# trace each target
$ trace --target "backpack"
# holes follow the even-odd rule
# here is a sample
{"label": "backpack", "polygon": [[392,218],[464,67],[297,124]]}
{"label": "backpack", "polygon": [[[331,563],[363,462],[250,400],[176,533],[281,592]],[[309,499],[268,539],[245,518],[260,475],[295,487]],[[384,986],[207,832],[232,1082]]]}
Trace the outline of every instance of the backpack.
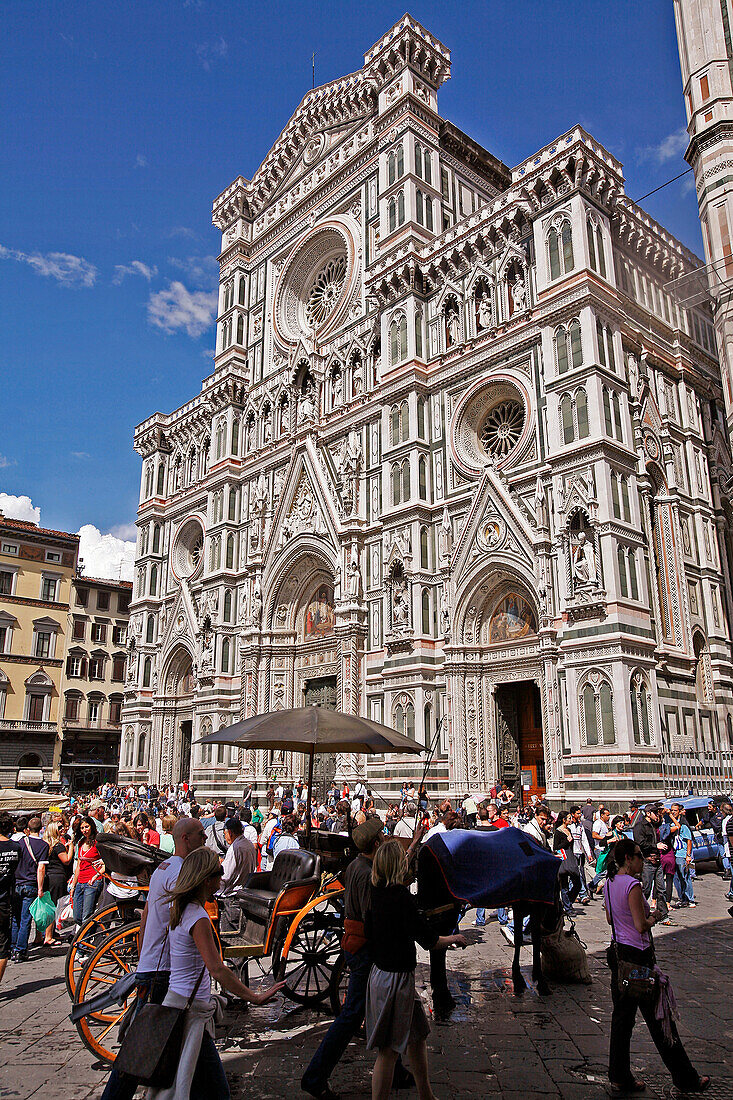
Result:
{"label": "backpack", "polygon": [[267,840],[266,851],[269,857],[273,855],[275,844],[280,835],[282,835],[282,830],[279,825],[275,825],[272,830]]}

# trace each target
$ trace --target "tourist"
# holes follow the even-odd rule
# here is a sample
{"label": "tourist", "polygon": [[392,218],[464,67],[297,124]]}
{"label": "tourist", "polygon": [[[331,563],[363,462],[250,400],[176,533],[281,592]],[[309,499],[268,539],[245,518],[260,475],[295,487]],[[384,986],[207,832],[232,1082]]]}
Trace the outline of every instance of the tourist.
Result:
{"label": "tourist", "polygon": [[222,804],[217,804],[214,808],[214,820],[206,829],[206,846],[216,854],[222,858],[226,855],[227,847],[225,835],[225,824],[227,817],[226,807]]}
{"label": "tourist", "polygon": [[281,833],[276,838],[271,848],[270,856],[273,864],[280,853],[291,849],[298,849],[300,846],[296,838],[295,834],[298,828],[298,818],[293,814],[284,814],[280,821]]}
{"label": "tourist", "polygon": [[645,861],[641,846],[634,840],[625,838],[616,842],[608,867],[608,880],[604,888],[606,916],[615,943],[608,948],[607,959],[612,974],[611,987],[613,1006],[610,1036],[609,1075],[612,1091],[620,1093],[645,1091],[645,1082],[635,1077],[630,1067],[630,1042],[638,1007],[641,1012],[657,1049],[672,1077],[675,1086],[682,1092],[703,1092],[710,1084],[710,1077],[701,1077],[692,1065],[683,1047],[671,1014],[666,1021],[667,1037],[662,1021],[657,1018],[654,999],[638,999],[619,990],[617,958],[651,968],[657,965],[650,931],[662,918],[660,909],[652,914],[640,883]]}
{"label": "tourist", "polygon": [[474,828],[476,824],[478,806],[475,797],[469,792],[462,802],[462,807],[465,817],[465,821],[468,828]]}
{"label": "tourist", "polygon": [[394,824],[393,836],[411,840],[414,836],[418,826],[417,809],[416,803],[412,802],[407,802],[402,817]]}
{"label": "tourist", "polygon": [[12,820],[8,812],[1,812],[0,817],[0,983],[3,978],[11,952],[13,913],[13,903],[16,871],[21,859],[21,849],[19,844],[11,839],[13,828]]}
{"label": "tourist", "polygon": [[159,847],[160,843],[160,835],[151,825],[150,821],[146,813],[140,811],[134,818],[133,823],[139,840],[144,843],[150,846]]}
{"label": "tourist", "polygon": [[[153,872],[140,926],[140,938],[142,945],[135,978],[135,985],[137,994],[135,1012],[146,1002],[161,1004],[168,989],[170,970],[169,920],[170,902],[168,894],[175,884],[185,857],[205,844],[204,828],[194,819],[182,817],[174,826],[173,835],[175,847],[173,854]],[[101,1100],[132,1100],[138,1085],[137,1079],[119,1073],[114,1066]]]}
{"label": "tourist", "polygon": [[662,815],[661,808],[655,804],[650,804],[637,815],[633,828],[633,839],[641,850],[644,857],[642,884],[643,891],[648,900],[656,899],[657,908],[661,914],[660,919],[666,919],[668,915],[665,874],[661,864],[660,853],[668,848],[668,845],[661,841],[659,835],[659,827]]}
{"label": "tourist", "polygon": [[[45,829],[43,837],[49,848],[49,856],[46,872],[45,888],[49,893],[55,906],[60,899],[69,893],[68,882],[73,869],[74,849],[73,842],[67,839],[56,822],[50,822]],[[55,923],[52,919],[46,927],[44,941],[44,945],[50,946],[61,941],[54,936]]]}
{"label": "tourist", "polygon": [[491,801],[486,808],[486,813],[488,818],[489,826],[494,829],[499,829],[509,827],[509,821],[500,813],[496,802]]}
{"label": "tourist", "polygon": [[[728,860],[728,869],[730,870],[733,859],[733,808],[729,800],[724,800],[721,804],[721,811],[723,815],[723,819],[721,825],[721,832],[723,839],[724,850],[723,851],[723,858]],[[733,881],[731,881],[731,885],[725,897],[729,900],[733,900]]]}
{"label": "tourist", "polygon": [[68,890],[72,900],[74,921],[80,926],[94,914],[103,884],[104,865],[96,844],[97,833],[97,822],[89,816],[82,816],[79,826],[80,838],[75,848],[76,857],[74,871]]}
{"label": "tourist", "polygon": [[429,1079],[426,1039],[430,1029],[421,1001],[415,990],[416,940],[425,949],[445,950],[452,944],[465,948],[467,940],[461,935],[438,936],[421,916],[416,903],[405,884],[408,864],[405,853],[400,843],[391,838],[378,847],[372,864],[370,904],[365,921],[365,931],[373,964],[370,972],[366,1001],[366,1047],[378,1051],[372,1079],[372,1100],[388,1100],[392,1086],[394,1070],[398,1055],[408,1052],[411,1069],[416,1081],[419,1100],[432,1100],[433,1095]]}
{"label": "tourist", "polygon": [[170,814],[166,814],[161,819],[161,827],[159,847],[161,851],[170,854],[174,853],[175,845],[173,838],[173,831],[176,821],[176,817]]}
{"label": "tourist", "polygon": [[553,851],[561,856],[562,861],[559,873],[560,890],[565,915],[570,916],[574,915],[573,903],[581,891],[581,880],[578,866],[574,850],[574,838],[570,828],[571,814],[569,810],[560,810],[557,817],[553,839]]}
{"label": "tourist", "polygon": [[581,887],[578,899],[585,906],[591,902],[585,871],[586,863],[593,860],[593,849],[582,823],[582,811],[580,806],[571,806],[568,826],[573,837],[573,851],[578,867],[578,873],[580,877]]}
{"label": "tourist", "polygon": [[214,1042],[214,1019],[220,1012],[220,1001],[211,994],[211,979],[232,995],[252,1004],[263,1005],[269,1002],[283,986],[284,982],[276,983],[268,991],[255,992],[238,980],[222,959],[215,941],[211,921],[204,906],[214,898],[223,873],[217,855],[207,847],[199,847],[186,857],[175,884],[170,891],[170,979],[163,1005],[186,1010],[183,1039],[175,1080],[170,1089],[149,1089],[148,1100],[181,1100],[206,1096],[208,1100],[229,1100],[230,1092],[223,1066]]}
{"label": "tourist", "polygon": [[552,821],[550,812],[547,806],[540,804],[535,808],[534,815],[523,827],[524,832],[546,849],[550,849],[549,834],[552,830]]}
{"label": "tourist", "polygon": [[27,821],[28,835],[23,834],[20,844],[20,861],[15,872],[15,888],[13,910],[11,960],[15,962],[26,962],[31,922],[30,906],[36,897],[41,898],[45,890],[45,877],[49,854],[48,844],[40,837],[41,819],[35,815]]}
{"label": "tourist", "polygon": [[228,848],[222,864],[223,874],[220,886],[221,912],[221,931],[230,931],[239,929],[241,917],[241,907],[234,897],[239,888],[243,887],[257,867],[257,852],[251,841],[244,836],[242,823],[238,817],[232,817],[225,822],[225,836]]}
{"label": "tourist", "polygon": [[670,816],[673,823],[672,830],[673,844],[676,867],[674,880],[679,900],[677,908],[696,907],[693,882],[694,865],[693,850],[693,837],[682,806],[678,803],[673,803],[670,809]]}

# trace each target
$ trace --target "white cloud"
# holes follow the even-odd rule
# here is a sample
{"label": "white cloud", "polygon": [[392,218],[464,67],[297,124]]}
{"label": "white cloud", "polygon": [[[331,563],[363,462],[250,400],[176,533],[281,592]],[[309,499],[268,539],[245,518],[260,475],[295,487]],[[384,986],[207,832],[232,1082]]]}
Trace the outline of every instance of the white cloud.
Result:
{"label": "white cloud", "polygon": [[190,256],[182,259],[173,257],[169,257],[169,264],[185,273],[190,281],[198,286],[211,284],[218,281],[219,263],[214,255],[206,255],[204,256]]}
{"label": "white cloud", "polygon": [[116,265],[114,269],[113,283],[119,285],[127,275],[138,275],[150,282],[158,273],[158,268],[154,265],[148,265],[138,260],[133,260],[127,265]]}
{"label": "white cloud", "polygon": [[128,541],[111,533],[103,534],[94,525],[86,524],[81,527],[78,533],[80,537],[79,557],[83,559],[84,572],[87,576],[108,579],[132,580],[135,555],[135,541]]}
{"label": "white cloud", "polygon": [[96,267],[83,258],[61,252],[39,253],[27,253],[0,245],[0,258],[12,259],[30,265],[37,274],[54,278],[61,284],[68,287],[92,287],[95,283],[98,272]]}
{"label": "white cloud", "polygon": [[40,524],[40,507],[34,507],[29,496],[16,496],[0,492],[0,511],[8,518]]}
{"label": "white cloud", "polygon": [[70,453],[72,458],[79,460],[87,460],[91,458],[91,456],[88,452],[82,451],[73,451]]}
{"label": "white cloud", "polygon": [[219,38],[211,42],[201,43],[196,46],[196,53],[199,60],[205,70],[210,71],[214,63],[225,58],[228,52],[228,44],[220,35]]}
{"label": "white cloud", "polygon": [[197,237],[197,233],[190,228],[185,226],[175,226],[170,229],[167,235],[172,238],[177,237],[192,239]]}
{"label": "white cloud", "polygon": [[171,333],[183,330],[193,338],[199,337],[209,328],[213,321],[217,306],[218,296],[216,292],[190,291],[179,281],[172,281],[167,288],[152,294],[148,304],[148,316],[150,323],[166,332]]}
{"label": "white cloud", "polygon": [[16,461],[7,457],[6,455],[0,454],[0,469],[5,469],[17,465]]}
{"label": "white cloud", "polygon": [[146,156],[138,153],[136,157],[135,168],[146,168],[148,165],[148,160]]}
{"label": "white cloud", "polygon": [[651,160],[661,165],[682,155],[686,149],[690,140],[687,131],[684,127],[670,133],[657,144],[644,147],[639,152],[639,161]]}
{"label": "white cloud", "polygon": [[128,523],[115,526],[110,529],[110,534],[120,539],[130,541],[128,540],[136,541],[137,535],[137,528],[135,523]]}

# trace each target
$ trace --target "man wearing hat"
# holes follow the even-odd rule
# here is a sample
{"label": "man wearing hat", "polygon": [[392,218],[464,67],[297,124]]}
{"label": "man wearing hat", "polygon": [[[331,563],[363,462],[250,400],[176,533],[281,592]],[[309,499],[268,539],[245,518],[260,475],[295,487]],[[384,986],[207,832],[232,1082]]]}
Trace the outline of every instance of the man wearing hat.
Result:
{"label": "man wearing hat", "polygon": [[[364,931],[364,923],[370,904],[372,863],[377,849],[384,839],[384,828],[381,819],[375,815],[353,829],[352,839],[360,854],[349,864],[344,876],[345,891],[344,896],[345,929],[342,946],[349,971],[349,981],[345,1000],[340,1015],[334,1020],[302,1077],[301,1089],[320,1100],[338,1100],[328,1083],[331,1074],[350,1042],[361,1026],[365,1018],[366,997],[371,961]],[[399,1060],[395,1068],[394,1087],[410,1087],[415,1081]]]}

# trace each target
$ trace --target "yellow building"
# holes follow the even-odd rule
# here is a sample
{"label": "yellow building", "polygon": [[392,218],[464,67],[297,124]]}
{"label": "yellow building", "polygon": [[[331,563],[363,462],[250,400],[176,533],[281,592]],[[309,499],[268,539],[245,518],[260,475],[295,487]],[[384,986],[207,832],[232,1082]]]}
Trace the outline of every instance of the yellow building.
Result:
{"label": "yellow building", "polygon": [[66,638],[66,654],[63,692],[61,778],[69,781],[72,790],[93,790],[107,780],[116,781],[120,754],[121,714],[127,662],[126,645],[132,582],[98,579],[78,575],[73,580]]}
{"label": "yellow building", "polygon": [[58,778],[60,755],[60,728],[62,684],[64,671],[65,641],[72,582],[77,565],[79,538],[76,534],[43,529],[32,523],[8,519],[0,512],[0,782],[4,786],[38,786],[44,780]]}

